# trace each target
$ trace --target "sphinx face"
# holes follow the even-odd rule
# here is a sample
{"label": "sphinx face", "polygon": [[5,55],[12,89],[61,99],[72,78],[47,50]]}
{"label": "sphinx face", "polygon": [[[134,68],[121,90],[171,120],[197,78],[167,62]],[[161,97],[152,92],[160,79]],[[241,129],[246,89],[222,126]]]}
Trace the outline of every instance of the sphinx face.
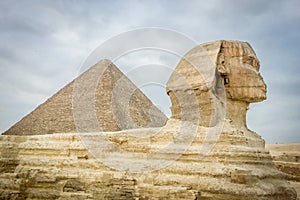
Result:
{"label": "sphinx face", "polygon": [[234,100],[237,100],[249,102],[249,103],[262,101],[266,99],[266,86],[260,73],[259,72],[260,65],[258,60],[252,48],[248,43],[242,42],[223,41],[218,58],[217,65],[219,71],[223,80],[227,94],[227,98]]}
{"label": "sphinx face", "polygon": [[[198,113],[194,110],[198,110],[201,115],[200,125],[205,126],[215,126],[220,118],[218,114],[222,109],[222,103],[224,96],[224,87],[226,94],[227,102],[226,112],[226,116],[239,124],[246,125],[246,111],[249,103],[258,102],[262,101],[266,99],[266,86],[259,72],[260,64],[253,50],[249,44],[245,42],[233,41],[226,41],[225,40],[202,44],[189,51],[176,67],[167,84],[167,92],[171,99],[172,104],[171,108],[172,112],[172,118],[178,119],[182,119],[183,113],[187,113],[187,119],[198,119]],[[216,68],[219,74],[216,74]]]}

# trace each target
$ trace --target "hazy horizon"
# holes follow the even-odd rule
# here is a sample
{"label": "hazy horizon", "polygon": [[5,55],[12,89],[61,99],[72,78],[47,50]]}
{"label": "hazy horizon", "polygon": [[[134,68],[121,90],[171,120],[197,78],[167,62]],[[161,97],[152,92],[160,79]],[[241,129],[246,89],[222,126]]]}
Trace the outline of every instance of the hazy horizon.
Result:
{"label": "hazy horizon", "polygon": [[[80,67],[93,50],[109,39],[121,33],[135,29],[146,27],[157,27],[177,31],[193,39],[198,44],[222,39],[248,41],[254,49],[261,63],[261,73],[267,85],[267,101],[251,104],[247,117],[248,127],[263,137],[267,143],[279,143],[300,142],[299,132],[300,128],[299,122],[300,118],[299,108],[300,98],[299,56],[300,48],[299,27],[300,19],[300,2],[296,0],[282,1],[278,0],[272,1],[265,0],[243,1],[232,0],[228,1],[214,0],[208,2],[204,1],[130,1],[126,2],[122,1],[107,2],[103,1],[41,1],[30,0],[26,1],[0,1],[0,21],[1,25],[0,34],[0,78],[0,132],[2,133],[76,77],[80,71]],[[142,52],[134,52],[127,56],[119,58],[115,63],[133,82],[139,85],[140,81],[151,80],[156,78],[165,84],[180,58],[161,52],[147,50]],[[170,102],[163,86],[153,86],[140,88],[166,115],[170,116]]]}

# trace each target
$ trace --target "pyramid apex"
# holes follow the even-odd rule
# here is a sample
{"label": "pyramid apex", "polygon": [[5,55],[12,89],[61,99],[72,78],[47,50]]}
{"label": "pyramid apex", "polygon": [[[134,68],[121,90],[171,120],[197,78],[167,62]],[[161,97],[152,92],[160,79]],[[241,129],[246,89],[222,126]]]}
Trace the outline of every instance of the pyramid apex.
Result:
{"label": "pyramid apex", "polygon": [[89,71],[91,69],[96,67],[97,68],[102,68],[106,70],[120,71],[116,65],[109,59],[103,59],[99,61],[88,69],[87,71]]}
{"label": "pyramid apex", "polygon": [[109,59],[105,58],[105,59],[100,60],[95,64],[93,65],[95,66],[99,65],[104,66],[111,67],[115,66],[116,67],[114,63]]}
{"label": "pyramid apex", "polygon": [[109,59],[106,58],[101,60],[97,63],[104,63],[109,64],[113,64],[113,62]]}

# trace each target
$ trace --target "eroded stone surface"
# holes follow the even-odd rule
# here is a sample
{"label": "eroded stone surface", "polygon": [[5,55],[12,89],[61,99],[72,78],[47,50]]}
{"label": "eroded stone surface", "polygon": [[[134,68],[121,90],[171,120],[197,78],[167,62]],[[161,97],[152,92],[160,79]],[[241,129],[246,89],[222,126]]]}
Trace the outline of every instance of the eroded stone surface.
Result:
{"label": "eroded stone surface", "polygon": [[[241,126],[246,126],[246,113],[249,103],[258,102],[266,99],[266,86],[259,72],[260,64],[251,46],[247,42],[229,41],[216,41],[198,46],[189,51],[179,63],[169,80],[167,84],[167,92],[171,99],[172,103],[172,118],[179,119],[186,118],[185,113],[193,114],[198,107],[201,116],[200,125],[209,126],[215,126],[217,122],[212,118],[218,112],[216,104],[215,104],[223,93],[219,91],[225,86],[227,104],[226,117]],[[183,96],[193,96],[197,100],[190,102],[186,107]],[[183,99],[181,102],[179,98]]]}
{"label": "eroded stone surface", "polygon": [[266,149],[269,150],[272,157],[272,159],[276,167],[281,171],[287,174],[287,178],[296,190],[299,197],[300,191],[300,144],[298,143],[291,143],[289,144],[266,144]]}
{"label": "eroded stone surface", "polygon": [[[257,134],[247,128],[245,118],[248,104],[265,99],[265,86],[259,72],[259,64],[251,47],[246,43],[234,41],[218,41],[198,46],[187,53],[186,58],[191,58],[195,67],[210,65],[214,67],[201,74],[184,59],[180,61],[168,83],[167,90],[172,102],[172,117],[163,128],[134,129],[114,132],[71,134],[60,134],[29,136],[0,136],[1,167],[5,168],[8,163],[13,163],[8,171],[1,173],[1,198],[53,199],[205,199],[217,200],[248,199],[296,199],[296,192],[286,180],[286,175],[278,170],[272,162],[270,154],[266,151],[263,139]],[[213,121],[211,116],[216,116],[220,108],[225,108],[226,115],[222,121]],[[212,148],[208,155],[205,155],[203,149],[207,145]],[[218,101],[222,96],[222,87],[227,95],[225,101]],[[215,130],[221,131],[217,138],[211,137]],[[212,102],[217,102],[220,107],[216,109]],[[220,122],[223,129],[215,129]],[[202,115],[199,121],[197,107]],[[14,149],[10,158],[9,149]],[[218,76],[217,70],[222,75]]]}

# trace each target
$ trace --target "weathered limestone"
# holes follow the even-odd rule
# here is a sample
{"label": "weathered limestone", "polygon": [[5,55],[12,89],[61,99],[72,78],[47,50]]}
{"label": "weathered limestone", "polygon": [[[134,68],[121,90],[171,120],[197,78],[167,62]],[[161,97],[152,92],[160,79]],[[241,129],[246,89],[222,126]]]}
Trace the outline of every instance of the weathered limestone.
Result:
{"label": "weathered limestone", "polygon": [[286,173],[289,181],[296,190],[299,197],[300,193],[300,144],[298,143],[291,143],[289,144],[266,144],[266,149],[269,150],[272,157],[273,162],[277,168],[278,169],[283,172]]}
{"label": "weathered limestone", "polygon": [[179,62],[167,85],[167,92],[170,96],[172,103],[172,116],[165,126],[160,128],[146,128],[125,130],[116,132],[88,133],[74,133],[28,136],[0,136],[1,165],[0,186],[0,198],[29,199],[187,199],[233,200],[244,199],[248,200],[259,199],[297,199],[296,192],[286,180],[287,175],[276,169],[261,137],[247,128],[245,118],[248,105],[253,102],[258,102],[265,99],[265,85],[259,73],[259,63],[250,45],[244,42],[230,41],[217,41],[211,43],[207,43],[194,48]]}
{"label": "weathered limestone", "polygon": [[[151,102],[110,60],[102,60],[80,76],[74,80],[25,117],[2,134],[7,135],[32,135],[41,134],[64,133],[73,132],[110,131],[114,131],[131,128],[144,127],[159,127],[165,124],[167,117],[158,109]],[[125,99],[112,99],[113,89],[120,79],[122,82],[121,88],[124,92],[130,90],[134,92],[128,102],[129,108],[127,112],[124,111],[124,107],[119,106],[113,110],[113,105],[122,105]],[[96,112],[97,127],[82,127],[82,120],[90,120],[86,115],[91,113],[86,109],[90,104]],[[115,118],[124,118],[120,115],[125,112],[133,119],[133,123],[128,123],[126,127],[120,125]],[[84,88],[84,85],[89,86],[95,84],[95,90],[88,88]],[[83,116],[85,119],[78,119],[78,115]],[[86,90],[79,94],[76,90]],[[75,98],[80,95],[80,100]]]}
{"label": "weathered limestone", "polygon": [[227,107],[226,117],[239,126],[246,126],[246,111],[249,103],[262,101],[266,99],[266,86],[259,72],[260,64],[251,46],[247,42],[224,41],[216,41],[218,42],[207,43],[199,46],[189,51],[179,63],[169,80],[167,86],[167,90],[172,102],[172,118],[179,119],[183,115],[182,105],[184,103],[179,104],[178,98],[184,95],[196,96],[197,100],[195,105],[189,105],[188,109],[191,109],[186,113],[194,113],[195,107],[200,109],[201,116],[201,120],[200,124],[206,126],[213,126],[217,123],[210,118],[218,111],[213,103],[220,95],[224,95],[218,91],[223,85],[225,86]]}
{"label": "weathered limestone", "polygon": [[[125,199],[151,199],[168,198],[194,199],[199,194],[186,186],[156,186],[152,183],[159,173],[149,174],[148,181],[138,183],[135,176],[124,171],[116,171],[111,169],[95,159],[87,150],[81,141],[77,134],[53,134],[49,135],[23,136],[1,136],[0,139],[1,152],[0,199]],[[19,152],[17,157],[8,157],[3,150],[12,149]],[[7,170],[8,160],[19,162]],[[137,177],[142,177],[146,180],[146,174],[137,174]]]}

